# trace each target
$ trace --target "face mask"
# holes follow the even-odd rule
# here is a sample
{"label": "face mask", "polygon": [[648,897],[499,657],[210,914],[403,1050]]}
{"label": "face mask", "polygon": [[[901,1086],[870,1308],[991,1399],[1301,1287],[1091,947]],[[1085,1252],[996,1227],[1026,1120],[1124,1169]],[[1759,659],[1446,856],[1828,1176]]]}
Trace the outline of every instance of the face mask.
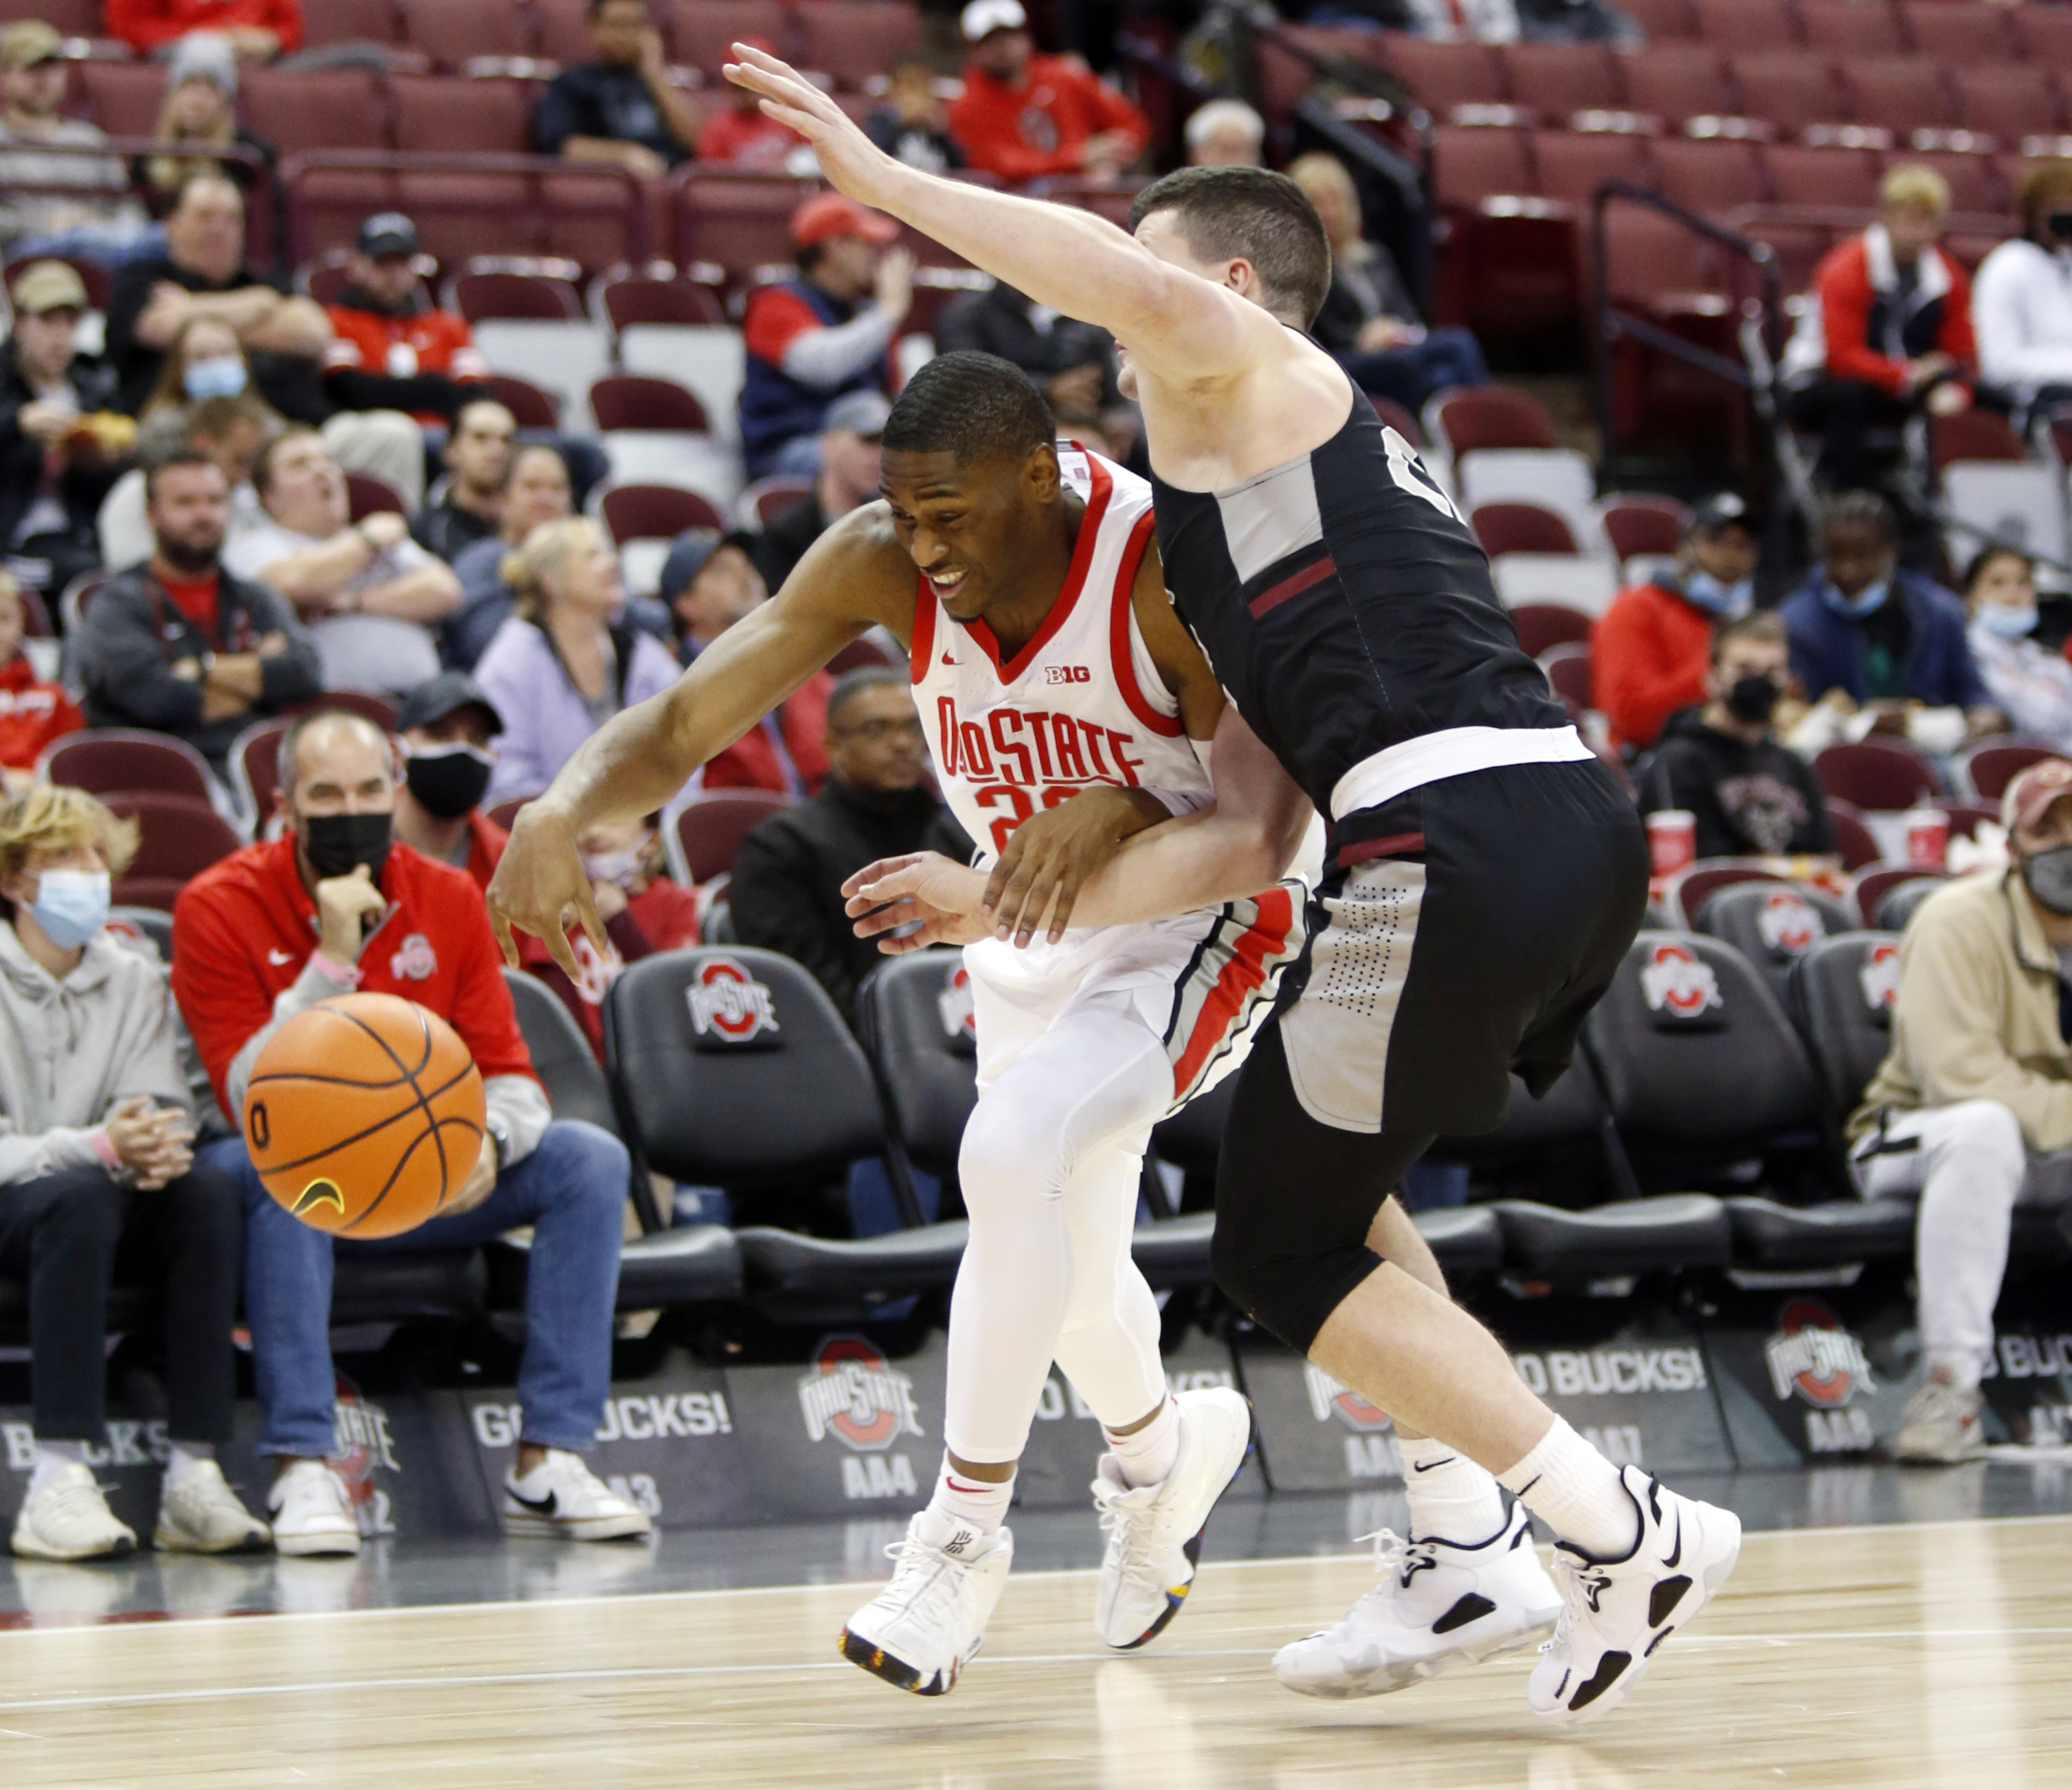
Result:
{"label": "face mask", "polygon": [[248,377],[245,365],[238,358],[224,356],[190,362],[183,371],[183,383],[187,396],[198,401],[213,397],[236,397],[245,392]]}
{"label": "face mask", "polygon": [[1712,614],[1725,619],[1737,618],[1751,612],[1754,603],[1753,578],[1745,578],[1729,585],[1702,569],[1694,569],[1685,581],[1684,593],[1688,601]]}
{"label": "face mask", "polygon": [[593,882],[608,882],[624,888],[641,872],[643,855],[642,848],[636,847],[609,852],[583,855],[585,872]]}
{"label": "face mask", "polygon": [[2022,856],[2020,862],[2024,881],[2039,905],[2055,916],[2072,917],[2072,845],[2064,845]]}
{"label": "face mask", "polygon": [[467,743],[413,749],[405,760],[405,781],[411,794],[428,812],[441,819],[458,819],[475,807],[487,791],[495,762],[493,754]]}
{"label": "face mask", "polygon": [[82,946],[103,926],[108,917],[111,900],[112,878],[108,872],[55,868],[40,872],[39,897],[27,909],[54,945],[68,950]]}
{"label": "face mask", "polygon": [[1995,605],[1981,607],[1977,616],[1978,622],[1991,633],[2004,639],[2016,640],[2028,637],[2033,630],[2038,621],[2038,610],[2033,603],[2018,609]]}
{"label": "face mask", "polygon": [[1758,725],[1767,724],[1782,694],[1778,684],[1772,677],[1760,674],[1743,676],[1735,680],[1725,699],[1730,714],[1745,722]]}
{"label": "face mask", "polygon": [[1864,587],[1855,597],[1846,597],[1830,581],[1823,583],[1821,596],[1828,606],[1837,613],[1855,620],[1865,618],[1882,606],[1891,592],[1889,579],[1880,579]]}
{"label": "face mask", "polygon": [[364,864],[378,884],[391,842],[392,815],[387,812],[309,816],[302,823],[302,845],[315,875],[319,881],[348,875]]}
{"label": "face mask", "polygon": [[2072,244],[2072,211],[2054,211],[2048,216],[2047,227],[2052,235],[2062,243]]}

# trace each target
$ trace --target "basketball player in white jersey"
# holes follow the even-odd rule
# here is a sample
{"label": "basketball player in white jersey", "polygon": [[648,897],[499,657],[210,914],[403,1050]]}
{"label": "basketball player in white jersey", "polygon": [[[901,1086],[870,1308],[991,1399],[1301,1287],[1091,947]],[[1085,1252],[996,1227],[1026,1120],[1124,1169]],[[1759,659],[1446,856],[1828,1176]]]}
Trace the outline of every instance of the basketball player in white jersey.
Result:
{"label": "basketball player in white jersey", "polygon": [[[1224,804],[1208,823],[1255,897],[1174,918],[1097,930],[1056,926],[1027,948],[987,938],[967,949],[977,1032],[980,1097],[960,1152],[970,1235],[952,1300],[944,1466],[928,1506],[913,1518],[890,1586],[851,1618],[841,1640],[845,1657],[906,1690],[945,1693],[976,1650],[1010,1564],[1013,1472],[1054,1360],[1100,1420],[1108,1441],[1093,1489],[1109,1538],[1096,1593],[1096,1627],[1118,1648],[1150,1640],[1182,1606],[1208,1511],[1241,1465],[1251,1439],[1248,1405],[1227,1389],[1170,1394],[1159,1358],[1159,1311],[1130,1253],[1142,1155],[1153,1124],[1236,1063],[1301,941],[1300,890],[1275,885],[1304,831],[1308,804],[1281,779],[1264,805]],[[508,952],[512,924],[566,950],[559,920],[569,904],[596,931],[575,841],[600,821],[649,811],[848,643],[879,624],[908,645],[915,696],[944,796],[989,865],[1020,835],[1015,857],[1067,885],[1123,836],[1215,803],[1195,745],[1218,731],[1224,696],[1165,594],[1146,482],[1099,457],[1054,445],[1048,408],[1016,367],[990,355],[952,354],[922,368],[894,405],[883,435],[883,500],[850,514],[820,539],[775,597],[709,647],[670,692],[613,720],[520,815],[488,903]]]}

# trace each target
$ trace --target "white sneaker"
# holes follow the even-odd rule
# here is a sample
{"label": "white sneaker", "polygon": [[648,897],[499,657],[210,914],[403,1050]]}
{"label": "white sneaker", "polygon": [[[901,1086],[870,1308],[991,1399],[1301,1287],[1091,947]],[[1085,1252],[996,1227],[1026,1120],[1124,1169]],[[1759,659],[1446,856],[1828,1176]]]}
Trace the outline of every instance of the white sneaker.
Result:
{"label": "white sneaker", "polygon": [[1132,1649],[1149,1642],[1178,1614],[1192,1586],[1207,1515],[1242,1466],[1251,1444],[1252,1418],[1248,1401],[1231,1388],[1209,1388],[1177,1395],[1181,1438],[1174,1467],[1166,1480],[1156,1484],[1132,1488],[1112,1453],[1101,1456],[1092,1490],[1108,1540],[1096,1589],[1096,1624],[1104,1640],[1113,1648]]}
{"label": "white sneaker", "polygon": [[1908,1400],[1889,1452],[1896,1461],[1908,1464],[1951,1464],[1983,1458],[1986,1444],[1980,1416],[1983,1399],[1976,1387],[1963,1390],[1946,1379],[1932,1375],[1919,1386]]}
{"label": "white sneaker", "polygon": [[983,1542],[971,1525],[925,1508],[911,1520],[906,1538],[885,1549],[896,1566],[891,1581],[880,1594],[853,1616],[841,1637],[842,1656],[900,1689],[928,1696],[946,1694],[982,1644],[984,1630],[1004,1587],[1012,1562],[1012,1533],[1004,1525]]}
{"label": "white sneaker", "polygon": [[294,1462],[276,1479],[267,1501],[276,1552],[286,1556],[356,1555],[361,1546],[358,1525],[346,1484],[324,1460],[302,1460]]}
{"label": "white sneaker", "polygon": [[41,1490],[24,1500],[13,1529],[11,1544],[14,1554],[46,1560],[69,1561],[128,1554],[136,1546],[135,1533],[114,1517],[90,1470],[84,1463],[68,1460],[55,1470]]}
{"label": "white sneaker", "polygon": [[1597,1561],[1565,1542],[1555,1546],[1555,1570],[1563,1583],[1564,1603],[1556,1627],[1528,1681],[1527,1702],[1536,1713],[1555,1722],[1572,1722],[1594,1718],[1620,1703],[1646,1669],[1658,1647],[1675,1630],[1688,1624],[1719,1591],[1737,1564],[1741,1524],[1731,1512],[1670,1492],[1638,1467],[1620,1468],[1621,1481],[1639,1515],[1640,1536],[1634,1550],[1622,1561]]}
{"label": "white sneaker", "polygon": [[228,1484],[215,1460],[196,1461],[175,1484],[169,1476],[164,1485],[153,1540],[155,1549],[171,1552],[217,1554],[264,1549],[272,1539],[268,1525],[251,1514]]}
{"label": "white sneaker", "polygon": [[1487,1542],[1469,1547],[1438,1538],[1408,1541],[1384,1529],[1373,1536],[1379,1583],[1333,1626],[1283,1647],[1272,1661],[1276,1677],[1290,1690],[1320,1698],[1350,1698],[1392,1692],[1447,1669],[1540,1642],[1552,1633],[1562,1599],[1533,1548],[1528,1513],[1515,1505],[1503,1526]]}
{"label": "white sneaker", "polygon": [[549,1447],[542,1462],[521,1480],[512,1472],[504,1481],[503,1520],[506,1534],[524,1537],[557,1536],[589,1542],[647,1537],[653,1528],[648,1517],[596,1478],[581,1455],[569,1451]]}

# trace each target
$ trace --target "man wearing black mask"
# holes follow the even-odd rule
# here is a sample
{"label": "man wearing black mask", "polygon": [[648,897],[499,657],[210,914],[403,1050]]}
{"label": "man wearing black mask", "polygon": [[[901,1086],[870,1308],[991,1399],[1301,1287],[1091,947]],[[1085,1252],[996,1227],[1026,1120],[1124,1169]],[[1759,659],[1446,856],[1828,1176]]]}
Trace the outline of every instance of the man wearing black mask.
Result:
{"label": "man wearing black mask", "polygon": [[1774,613],[1761,611],[1720,626],[1713,638],[1704,704],[1678,712],[1664,726],[1663,741],[1641,781],[1641,811],[1688,810],[1695,815],[1697,856],[1825,854],[1835,848],[1819,788],[1811,766],[1778,741],[1772,720],[1791,682],[1786,630]]}
{"label": "man wearing black mask", "polygon": [[404,779],[394,798],[394,835],[430,858],[465,870],[480,888],[486,888],[509,835],[479,810],[495,762],[495,737],[504,731],[503,720],[484,693],[467,674],[451,671],[426,680],[403,697],[395,725]]}

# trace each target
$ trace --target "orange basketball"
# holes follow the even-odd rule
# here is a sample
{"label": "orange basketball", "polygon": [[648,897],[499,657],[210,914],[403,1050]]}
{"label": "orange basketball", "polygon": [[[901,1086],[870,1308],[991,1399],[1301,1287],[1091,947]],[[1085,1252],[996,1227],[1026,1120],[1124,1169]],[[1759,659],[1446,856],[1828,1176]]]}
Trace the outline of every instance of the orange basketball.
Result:
{"label": "orange basketball", "polygon": [[252,1161],[272,1197],[300,1221],[323,1231],[364,1239],[406,1233],[438,1213],[466,1182],[479,1160],[486,1115],[483,1082],[465,1045],[446,1020],[407,1000],[386,994],[353,993],[327,1000],[290,1020],[265,1044],[254,1065],[245,1102],[244,1135]]}

